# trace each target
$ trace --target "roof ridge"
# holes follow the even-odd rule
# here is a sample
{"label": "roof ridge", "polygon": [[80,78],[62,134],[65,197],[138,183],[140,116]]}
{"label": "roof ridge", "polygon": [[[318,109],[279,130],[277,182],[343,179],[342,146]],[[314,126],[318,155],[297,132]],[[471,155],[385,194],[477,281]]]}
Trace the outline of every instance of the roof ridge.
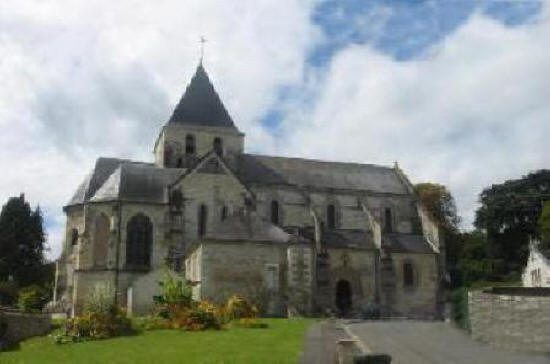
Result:
{"label": "roof ridge", "polygon": [[293,157],[278,156],[258,154],[252,153],[242,153],[245,155],[254,157],[267,158],[275,158],[292,160],[296,160],[308,162],[312,162],[330,164],[334,164],[356,166],[366,166],[378,168],[383,169],[393,170],[393,167],[384,165],[370,163],[348,162],[335,161],[318,159],[311,158]]}

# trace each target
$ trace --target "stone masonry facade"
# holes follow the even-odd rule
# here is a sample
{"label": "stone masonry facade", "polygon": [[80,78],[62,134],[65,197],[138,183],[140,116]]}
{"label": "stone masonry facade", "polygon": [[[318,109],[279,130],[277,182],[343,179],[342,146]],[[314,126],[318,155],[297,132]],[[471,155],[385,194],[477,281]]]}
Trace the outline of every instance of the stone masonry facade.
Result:
{"label": "stone masonry facade", "polygon": [[64,210],[67,216],[66,235],[60,265],[58,293],[69,314],[78,314],[91,291],[99,284],[111,286],[115,299],[133,314],[146,314],[153,304],[152,296],[158,293],[158,281],[164,269],[179,271],[193,282],[195,298],[222,301],[230,294],[240,293],[257,302],[266,315],[280,316],[290,313],[334,313],[350,316],[376,310],[385,316],[436,318],[441,314],[445,244],[439,228],[420,203],[409,180],[397,164],[392,167],[265,156],[245,153],[245,136],[235,125],[218,96],[201,63],[169,121],[162,128],[154,146],[154,164],[113,158],[99,158]]}

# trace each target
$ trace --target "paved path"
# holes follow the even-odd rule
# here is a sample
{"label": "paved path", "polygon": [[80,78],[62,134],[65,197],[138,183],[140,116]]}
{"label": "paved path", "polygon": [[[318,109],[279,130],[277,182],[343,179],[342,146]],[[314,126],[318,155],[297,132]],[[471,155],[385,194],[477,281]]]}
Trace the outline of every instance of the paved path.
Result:
{"label": "paved path", "polygon": [[304,339],[304,350],[299,361],[300,364],[334,364],[336,361],[336,342],[340,339],[349,337],[347,333],[345,332],[341,322],[334,320],[327,320],[314,325],[309,328]]}
{"label": "paved path", "polygon": [[550,364],[550,356],[522,353],[517,353],[493,348],[487,345],[473,341],[467,334],[455,328],[451,324],[442,322],[416,321],[407,321],[378,321],[347,324],[348,329],[361,340],[364,345],[372,352],[383,352],[392,355],[392,364],[513,364]]}

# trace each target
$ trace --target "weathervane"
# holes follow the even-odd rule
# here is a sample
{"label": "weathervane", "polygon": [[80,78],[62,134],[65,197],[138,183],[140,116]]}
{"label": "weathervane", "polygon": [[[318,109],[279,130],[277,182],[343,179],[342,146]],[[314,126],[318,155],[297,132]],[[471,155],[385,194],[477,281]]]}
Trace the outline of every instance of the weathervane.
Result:
{"label": "weathervane", "polygon": [[201,43],[200,54],[200,63],[202,64],[204,53],[204,44],[208,41],[202,36],[200,36],[199,42]]}

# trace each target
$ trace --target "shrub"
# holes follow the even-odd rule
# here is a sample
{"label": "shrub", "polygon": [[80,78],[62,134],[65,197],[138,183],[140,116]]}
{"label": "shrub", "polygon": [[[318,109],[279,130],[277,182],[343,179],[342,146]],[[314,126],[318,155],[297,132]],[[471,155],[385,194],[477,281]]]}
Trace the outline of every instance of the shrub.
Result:
{"label": "shrub", "polygon": [[166,318],[170,318],[175,315],[176,311],[179,311],[183,308],[190,308],[193,302],[192,297],[192,288],[188,281],[173,272],[167,270],[164,275],[162,280],[158,282],[161,292],[160,296],[154,296],[153,299],[157,306],[157,315]]}
{"label": "shrub", "polygon": [[49,298],[49,293],[45,289],[38,286],[31,286],[23,288],[19,291],[18,302],[18,306],[22,311],[27,312],[33,312],[40,311],[47,302]]}
{"label": "shrub", "polygon": [[91,313],[89,312],[71,319],[67,320],[66,329],[67,334],[77,338],[102,339],[129,334],[133,332],[131,322],[126,316],[124,311],[117,307],[113,307],[111,311],[107,313]]}
{"label": "shrub", "polygon": [[237,295],[233,295],[228,299],[226,307],[227,313],[230,319],[247,318],[252,318],[258,316],[258,311],[255,306],[251,305],[243,296]]}
{"label": "shrub", "polygon": [[[126,317],[126,313],[118,306],[114,304],[114,293],[109,284],[98,284],[90,295],[84,306],[84,314],[67,320],[66,325],[66,334],[72,337],[73,341],[79,341],[83,338],[96,339],[101,339],[129,334],[133,332],[130,320]],[[62,343],[65,339],[56,338],[56,342]]]}
{"label": "shrub", "polygon": [[89,296],[85,302],[84,307],[84,313],[105,315],[111,313],[114,308],[114,290],[109,283],[98,283],[94,288],[93,292]]}
{"label": "shrub", "polygon": [[468,290],[465,286],[457,289],[452,293],[453,311],[453,319],[457,325],[459,327],[468,331],[470,331],[470,327],[468,307]]}
{"label": "shrub", "polygon": [[10,306],[16,303],[18,296],[18,288],[17,284],[13,281],[0,281],[0,305]]}

